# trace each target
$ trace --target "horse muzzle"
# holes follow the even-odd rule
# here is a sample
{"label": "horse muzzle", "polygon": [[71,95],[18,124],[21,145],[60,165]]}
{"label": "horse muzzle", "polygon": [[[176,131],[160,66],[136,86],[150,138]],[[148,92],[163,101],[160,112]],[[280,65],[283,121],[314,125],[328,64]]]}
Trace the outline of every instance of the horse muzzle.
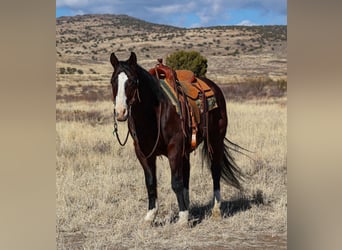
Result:
{"label": "horse muzzle", "polygon": [[127,120],[128,116],[128,109],[126,108],[121,108],[123,109],[119,109],[115,110],[114,115],[115,116],[117,121],[123,122]]}

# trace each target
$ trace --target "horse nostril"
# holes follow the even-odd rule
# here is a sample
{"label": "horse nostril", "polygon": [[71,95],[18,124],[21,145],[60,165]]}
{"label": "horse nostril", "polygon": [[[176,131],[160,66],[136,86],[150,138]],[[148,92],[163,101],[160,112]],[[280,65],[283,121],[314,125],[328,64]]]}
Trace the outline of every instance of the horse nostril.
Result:
{"label": "horse nostril", "polygon": [[127,109],[121,109],[123,110],[119,109],[121,110],[116,111],[118,110],[115,111],[115,115],[118,120],[119,121],[123,121],[127,119],[128,112]]}

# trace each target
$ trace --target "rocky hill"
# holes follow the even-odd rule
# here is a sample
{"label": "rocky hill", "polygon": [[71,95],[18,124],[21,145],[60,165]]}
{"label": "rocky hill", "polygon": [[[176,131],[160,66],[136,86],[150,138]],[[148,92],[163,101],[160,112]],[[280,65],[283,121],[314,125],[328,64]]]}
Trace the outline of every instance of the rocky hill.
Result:
{"label": "rocky hill", "polygon": [[221,84],[241,82],[247,79],[266,78],[287,80],[287,26],[224,26],[188,29],[150,23],[124,15],[83,15],[70,17],[61,17],[56,19],[56,66],[57,84],[86,81],[108,84],[112,69],[109,60],[110,53],[115,52],[120,59],[126,60],[132,50],[137,54],[139,64],[147,69],[154,66],[157,58],[165,58],[169,54],[179,50],[196,50],[208,59],[208,66],[207,77]]}

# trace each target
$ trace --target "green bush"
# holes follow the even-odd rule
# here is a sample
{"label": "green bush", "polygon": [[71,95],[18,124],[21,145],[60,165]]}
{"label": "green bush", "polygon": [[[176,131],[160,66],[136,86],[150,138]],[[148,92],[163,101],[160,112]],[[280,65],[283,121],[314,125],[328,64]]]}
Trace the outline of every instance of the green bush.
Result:
{"label": "green bush", "polygon": [[199,52],[195,51],[185,51],[181,50],[173,53],[166,57],[166,65],[167,65],[175,70],[182,69],[190,70],[193,71],[196,76],[200,76],[205,77],[205,75],[207,71],[207,59],[200,54]]}

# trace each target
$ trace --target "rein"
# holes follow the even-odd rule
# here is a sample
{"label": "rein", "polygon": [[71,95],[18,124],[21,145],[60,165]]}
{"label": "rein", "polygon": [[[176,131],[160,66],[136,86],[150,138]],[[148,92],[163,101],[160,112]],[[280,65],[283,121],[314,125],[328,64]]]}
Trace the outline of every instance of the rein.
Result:
{"label": "rein", "polygon": [[[160,137],[160,133],[161,127],[160,129],[161,117],[161,104],[160,102],[158,109],[159,107],[159,120],[157,117],[158,128],[158,132],[156,141],[154,146],[152,150],[148,156],[144,156],[146,159],[150,157],[154,152],[155,151],[159,141]],[[141,153],[144,155],[142,151]]]}
{"label": "rein", "polygon": [[[161,104],[160,102],[158,107],[159,111],[159,112],[157,116],[157,120],[158,126],[157,124],[158,129],[157,138],[153,147],[153,148],[150,153],[146,156],[144,154],[141,150],[140,148],[138,139],[136,135],[135,126],[133,119],[131,120],[132,122],[132,126],[133,127],[129,126],[131,128],[127,130],[127,134],[123,143],[122,142],[119,137],[118,131],[118,127],[117,122],[115,118],[115,107],[114,110],[114,126],[113,135],[116,135],[116,137],[118,141],[121,146],[125,146],[128,140],[130,130],[132,131],[133,138],[136,142],[138,146],[140,152],[142,156],[146,159],[150,158],[155,151],[157,147],[160,137],[160,133],[161,127],[160,129],[161,119]],[[136,101],[136,95],[138,98],[139,104],[141,101],[139,93],[138,88],[137,88],[134,93],[132,100],[129,105],[129,112],[128,117],[132,119],[131,112],[131,108],[132,104]]]}
{"label": "rein", "polygon": [[[116,137],[118,141],[121,146],[125,146],[126,142],[127,144],[129,133],[129,129],[128,131],[125,139],[123,143],[121,142],[118,132],[118,127],[117,122],[115,118],[115,114],[114,117],[114,126],[113,135],[116,135]],[[114,115],[115,113],[115,107],[114,109]]]}

